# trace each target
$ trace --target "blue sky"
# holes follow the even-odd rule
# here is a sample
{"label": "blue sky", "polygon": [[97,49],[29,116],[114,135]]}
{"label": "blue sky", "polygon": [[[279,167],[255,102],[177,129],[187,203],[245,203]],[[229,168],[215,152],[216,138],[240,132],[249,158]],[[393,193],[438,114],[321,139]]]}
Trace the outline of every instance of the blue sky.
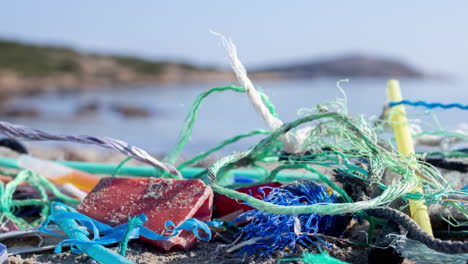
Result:
{"label": "blue sky", "polygon": [[75,1],[51,0],[36,1],[16,0],[1,2],[0,7],[0,36],[37,42],[63,44],[83,50],[113,53],[123,53],[155,58],[178,58],[200,63],[219,65],[227,65],[226,56],[217,38],[209,33],[209,28],[231,37],[238,46],[240,57],[248,66],[253,67],[264,63],[312,59],[345,53],[356,52],[398,57],[424,70],[468,76],[468,1],[427,1],[415,0],[377,1],[373,0],[359,1],[266,1],[262,0],[252,1],[245,0],[231,1],[157,1],[145,0],[133,1],[87,0]]}

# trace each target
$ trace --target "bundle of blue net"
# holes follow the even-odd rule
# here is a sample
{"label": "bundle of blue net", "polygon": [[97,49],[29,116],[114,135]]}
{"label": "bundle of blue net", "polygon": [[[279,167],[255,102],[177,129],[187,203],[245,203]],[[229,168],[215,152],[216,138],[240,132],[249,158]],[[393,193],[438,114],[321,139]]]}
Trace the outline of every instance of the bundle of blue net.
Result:
{"label": "bundle of blue net", "polygon": [[[273,251],[285,249],[287,247],[293,250],[297,244],[307,246],[314,244],[321,246],[327,246],[328,244],[316,234],[323,234],[338,237],[342,235],[345,227],[344,216],[340,215],[299,214],[300,215],[272,214],[266,213],[259,210],[255,209],[244,213],[235,219],[234,222],[248,222],[242,229],[245,239],[253,241],[248,245],[243,247],[240,252],[250,254],[256,253],[262,256],[269,256]],[[311,182],[297,182],[293,184],[276,188],[267,187],[263,187],[258,190],[264,195],[265,201],[284,206],[307,205],[322,203],[336,203],[338,198],[325,187]],[[266,196],[265,193],[265,188],[271,188],[271,192]]]}

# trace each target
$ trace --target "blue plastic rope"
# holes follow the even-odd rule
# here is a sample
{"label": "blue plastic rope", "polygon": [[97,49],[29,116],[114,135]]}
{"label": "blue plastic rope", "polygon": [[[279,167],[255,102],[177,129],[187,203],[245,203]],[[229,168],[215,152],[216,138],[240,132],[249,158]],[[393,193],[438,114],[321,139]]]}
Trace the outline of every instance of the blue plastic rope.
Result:
{"label": "blue plastic rope", "polygon": [[[220,227],[223,221],[215,220],[206,223],[196,219],[192,218],[186,220],[178,227],[171,221],[165,222],[165,229],[173,233],[168,236],[162,236],[143,226],[148,219],[144,214],[136,215],[132,221],[136,221],[130,226],[134,228],[129,231],[129,222],[115,227],[113,227],[95,220],[83,214],[79,213],[73,208],[61,203],[55,202],[51,207],[61,206],[63,210],[53,210],[43,225],[41,226],[40,231],[64,238],[64,237],[48,230],[47,227],[52,221],[55,222],[67,219],[68,220],[72,219],[77,221],[83,226],[87,228],[78,230],[88,237],[89,234],[88,229],[93,231],[93,237],[90,241],[86,241],[77,239],[66,239],[59,243],[55,249],[55,253],[60,253],[64,244],[76,245],[79,244],[91,244],[108,245],[131,239],[135,239],[141,236],[153,240],[166,240],[177,235],[183,230],[192,231],[199,240],[208,241],[212,238],[211,232],[208,226]],[[207,235],[204,237],[199,235],[199,229],[202,229]],[[82,253],[76,248],[72,247],[72,252],[77,253]]]}
{"label": "blue plastic rope", "polygon": [[0,243],[0,264],[6,264],[8,259],[7,249],[5,245]]}
{"label": "blue plastic rope", "polygon": [[465,105],[458,103],[445,104],[439,103],[433,103],[422,101],[417,101],[401,100],[403,101],[395,102],[389,102],[389,107],[391,107],[404,104],[405,105],[418,106],[422,106],[430,109],[437,108],[449,109],[450,108],[458,108],[462,110],[468,110],[468,105]]}
{"label": "blue plastic rope", "polygon": [[[315,234],[319,233],[339,237],[342,233],[345,227],[344,217],[340,215],[320,215],[313,213],[309,214],[291,215],[287,215],[269,214],[257,209],[245,212],[234,220],[234,222],[249,222],[243,227],[242,232],[245,240],[260,238],[264,238],[244,247],[240,251],[241,254],[259,254],[259,256],[270,256],[276,250],[282,250],[288,246],[292,249],[298,244],[305,246],[312,244],[323,246],[329,246],[328,243]],[[276,188],[266,187],[262,187],[257,190],[263,195],[265,201],[280,205],[288,206],[317,204],[336,203],[338,198],[334,195],[329,193],[326,187],[310,182],[297,182],[294,184]],[[267,196],[264,191],[271,190]],[[311,240],[310,236],[314,236],[315,240]]]}

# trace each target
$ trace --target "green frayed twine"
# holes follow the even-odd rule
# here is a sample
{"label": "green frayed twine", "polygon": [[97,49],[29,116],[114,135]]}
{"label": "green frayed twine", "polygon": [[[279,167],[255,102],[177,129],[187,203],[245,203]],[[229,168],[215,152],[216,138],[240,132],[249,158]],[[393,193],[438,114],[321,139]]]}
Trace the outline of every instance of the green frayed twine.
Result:
{"label": "green frayed twine", "polygon": [[423,153],[419,152],[418,154],[425,154],[428,156],[436,156],[451,157],[455,157],[468,158],[468,154],[467,152],[463,152],[456,151],[452,152],[427,152],[429,153],[421,152]]}
{"label": "green frayed twine", "polygon": [[128,217],[128,227],[123,240],[120,242],[119,247],[119,254],[124,257],[125,257],[128,245],[128,243],[130,239],[131,232],[133,231],[135,227],[140,226],[143,224],[143,221],[139,218],[136,216],[134,217]]}
{"label": "green frayed twine", "polygon": [[128,162],[133,159],[131,158],[133,157],[127,157],[127,158],[123,160],[123,161],[119,163],[112,175],[112,177],[114,177],[118,176],[120,172],[122,167]]}
{"label": "green frayed twine", "polygon": [[[193,128],[196,120],[198,110],[201,104],[206,97],[215,92],[232,91],[244,93],[246,88],[230,85],[232,86],[219,87],[213,88],[197,96],[196,100],[192,104],[188,114],[185,119],[182,127],[180,133],[178,141],[174,149],[170,153],[164,160],[169,163],[174,164],[176,161],[180,153],[183,149],[188,141],[192,133]],[[267,95],[263,93],[260,93],[261,98],[273,116],[277,116],[274,105],[271,102]]]}
{"label": "green frayed twine", "polygon": [[198,162],[202,160],[211,154],[223,148],[228,145],[238,141],[244,138],[245,138],[257,135],[267,135],[271,133],[270,131],[264,130],[258,129],[260,130],[256,130],[243,134],[233,137],[224,141],[217,146],[205,152],[200,154],[185,162],[177,166],[177,169],[180,170],[190,165],[196,164]]}
{"label": "green frayed twine", "polygon": [[231,86],[227,86],[225,87],[219,87],[213,88],[208,91],[201,94],[197,96],[196,100],[193,102],[188,114],[185,119],[182,127],[180,131],[180,135],[176,146],[165,159],[168,163],[174,164],[183,148],[184,148],[189,139],[193,129],[196,119],[198,110],[202,102],[206,97],[215,92],[221,92],[229,90],[237,92],[245,92],[245,89],[243,87]]}
{"label": "green frayed twine", "polygon": [[[207,184],[212,186],[213,190],[234,199],[242,200],[257,209],[276,214],[297,214],[308,213],[331,214],[356,213],[362,210],[384,206],[396,199],[409,194],[420,181],[415,174],[415,167],[427,178],[422,181],[427,191],[421,198],[431,202],[438,201],[445,195],[450,194],[453,190],[442,176],[431,166],[417,160],[415,156],[404,157],[386,146],[382,146],[380,141],[371,129],[363,124],[359,126],[357,122],[346,116],[339,113],[327,112],[319,112],[285,124],[247,151],[230,155],[219,160],[209,168],[208,174],[204,179]],[[279,137],[294,128],[304,123],[318,120],[322,122],[311,131],[311,142],[319,149],[326,147],[333,150],[329,152],[332,163],[324,162],[328,158],[324,156],[317,161],[313,158],[299,161],[304,165],[287,165],[291,168],[302,168],[311,171],[310,165],[325,165],[341,169],[351,175],[372,184],[379,186],[384,191],[380,195],[372,199],[365,201],[352,202],[344,191],[338,189],[334,186],[332,181],[326,181],[326,176],[319,179],[326,183],[344,198],[347,203],[335,204],[325,204],[306,206],[294,206],[284,207],[264,202],[248,195],[223,187],[225,172],[235,167],[252,165],[257,161],[279,152],[275,145]],[[385,170],[392,171],[403,176],[399,183],[389,186],[383,184],[382,177]],[[369,172],[353,164],[349,160],[353,157],[366,159],[369,164]],[[276,169],[270,175],[259,182],[269,182],[274,180]],[[454,207],[466,215],[466,209],[454,203]],[[352,154],[346,156],[342,153]],[[281,164],[278,170],[282,170]]]}
{"label": "green frayed twine", "polygon": [[[23,170],[17,174],[14,180],[6,184],[0,183],[0,214],[2,215],[0,219],[0,227],[3,227],[9,220],[21,229],[35,226],[44,221],[48,214],[49,214],[51,202],[47,193],[46,189],[50,190],[54,196],[63,201],[73,204],[77,204],[80,202],[64,194],[57,189],[54,184],[49,181],[45,178],[29,170]],[[30,206],[28,205],[43,206],[40,213],[41,217],[31,223],[29,223],[25,220],[14,215],[15,208],[23,206]],[[37,189],[40,195],[40,199],[13,200],[13,195],[18,186],[23,183],[27,183]]]}

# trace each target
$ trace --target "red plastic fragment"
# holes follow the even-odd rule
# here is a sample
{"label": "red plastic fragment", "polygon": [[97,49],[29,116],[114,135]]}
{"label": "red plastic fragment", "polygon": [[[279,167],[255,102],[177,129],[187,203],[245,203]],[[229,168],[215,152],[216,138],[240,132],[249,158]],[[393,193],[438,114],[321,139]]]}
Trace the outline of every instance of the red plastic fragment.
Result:
{"label": "red plastic fragment", "polygon": [[5,232],[13,231],[15,230],[19,230],[18,226],[17,226],[6,217],[2,217],[2,215],[0,215],[0,220],[2,220],[4,224],[2,225],[0,225],[0,233]]}
{"label": "red plastic fragment", "polygon": [[[212,189],[199,180],[186,179],[129,178],[102,178],[98,184],[77,207],[78,211],[98,221],[114,226],[128,222],[129,217],[144,213],[148,219],[144,226],[159,234],[167,236],[171,233],[164,228],[166,221],[171,220],[178,226],[185,220],[189,218],[195,218],[202,221],[210,221],[213,198]],[[163,241],[143,239],[165,250],[169,250],[175,247],[185,249],[192,247],[197,240],[194,234],[188,231],[182,231],[179,235]]]}
{"label": "red plastic fragment", "polygon": [[[214,208],[213,213],[215,218],[220,218],[235,212],[245,212],[254,209],[250,206],[245,204],[243,201],[239,201],[235,200],[223,195],[216,194],[214,198]],[[270,182],[272,183],[263,184],[247,187],[236,189],[236,191],[248,194],[254,197],[259,199],[263,199],[263,194],[257,190],[262,187],[270,187],[274,188],[282,186],[282,184],[277,182]],[[264,191],[265,195],[269,194],[271,190],[269,188],[265,188]]]}

